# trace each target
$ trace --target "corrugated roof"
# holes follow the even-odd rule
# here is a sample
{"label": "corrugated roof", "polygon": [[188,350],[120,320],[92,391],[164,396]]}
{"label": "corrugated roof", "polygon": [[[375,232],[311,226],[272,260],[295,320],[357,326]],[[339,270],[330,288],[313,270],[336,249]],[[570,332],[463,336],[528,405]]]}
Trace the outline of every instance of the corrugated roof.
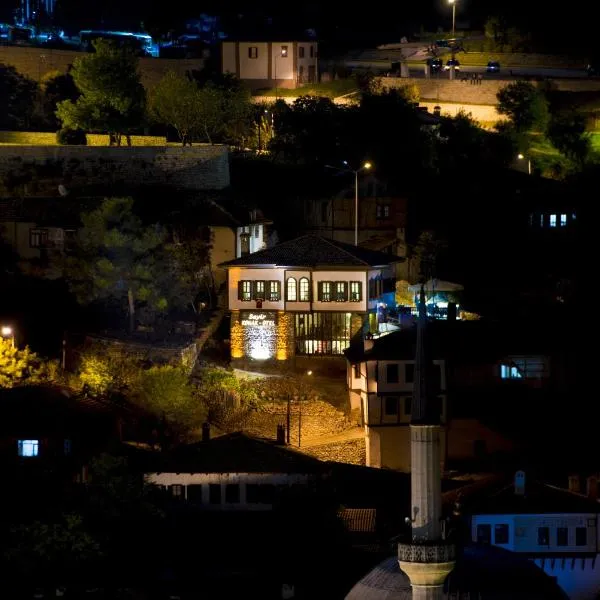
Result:
{"label": "corrugated roof", "polygon": [[223,263],[219,266],[227,267],[242,266],[262,266],[260,265],[315,268],[322,267],[369,267],[384,266],[396,262],[403,262],[403,258],[347,244],[314,235],[306,235],[251,254]]}

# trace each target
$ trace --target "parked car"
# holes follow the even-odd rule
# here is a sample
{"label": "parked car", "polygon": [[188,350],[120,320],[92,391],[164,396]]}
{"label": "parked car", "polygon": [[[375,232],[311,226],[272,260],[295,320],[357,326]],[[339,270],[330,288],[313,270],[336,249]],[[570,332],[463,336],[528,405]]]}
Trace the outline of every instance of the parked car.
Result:
{"label": "parked car", "polygon": [[445,66],[444,69],[445,71],[449,71],[453,66],[456,71],[460,70],[460,63],[456,58],[452,58],[447,61]]}
{"label": "parked car", "polygon": [[436,72],[440,70],[441,70],[443,64],[442,59],[438,58],[429,58],[427,62],[432,72]]}
{"label": "parked car", "polygon": [[497,61],[489,61],[487,65],[486,70],[488,73],[499,73],[500,71],[500,63]]}

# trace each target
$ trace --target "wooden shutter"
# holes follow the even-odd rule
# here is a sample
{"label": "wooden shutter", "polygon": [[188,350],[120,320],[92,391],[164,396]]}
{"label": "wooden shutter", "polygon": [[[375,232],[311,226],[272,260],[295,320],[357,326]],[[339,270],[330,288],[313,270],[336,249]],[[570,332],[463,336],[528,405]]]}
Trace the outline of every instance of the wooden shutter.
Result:
{"label": "wooden shutter", "polygon": [[318,296],[318,301],[322,301],[323,295],[323,282],[318,282],[317,286]]}
{"label": "wooden shutter", "polygon": [[281,282],[279,281],[275,281],[273,282],[275,287],[276,301],[279,301],[281,298]]}
{"label": "wooden shutter", "polygon": [[348,301],[348,282],[343,282],[343,298],[344,302]]}
{"label": "wooden shutter", "polygon": [[240,280],[239,282],[238,280],[238,300],[240,300],[240,302],[243,298],[243,284],[244,282]]}

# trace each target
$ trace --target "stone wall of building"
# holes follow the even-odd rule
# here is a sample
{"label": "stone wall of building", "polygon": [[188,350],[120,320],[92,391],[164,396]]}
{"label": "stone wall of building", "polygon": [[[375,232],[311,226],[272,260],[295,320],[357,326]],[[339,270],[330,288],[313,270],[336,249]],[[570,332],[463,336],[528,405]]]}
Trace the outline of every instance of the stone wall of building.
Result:
{"label": "stone wall of building", "polygon": [[[55,132],[36,132],[14,131],[0,131],[0,145],[34,145],[49,146],[58,145]],[[130,136],[131,146],[168,146],[166,137],[160,136],[152,136],[134,135]],[[109,134],[98,134],[86,133],[87,146],[109,146]],[[177,147],[180,144],[172,144]],[[124,139],[122,143],[126,143]]]}
{"label": "stone wall of building", "polygon": [[[85,53],[69,50],[57,50],[27,47],[9,46],[0,46],[0,63],[14,66],[20,73],[38,81],[48,72],[57,71],[64,73],[68,71],[77,57],[85,56]],[[194,71],[201,71],[204,67],[205,59],[178,59],[140,58],[139,63],[142,82],[147,89],[152,88],[162,77],[167,71],[172,70],[178,73],[183,74]]]}
{"label": "stone wall of building", "polygon": [[166,185],[189,190],[216,190],[225,188],[230,184],[228,150],[226,146],[198,145],[191,147],[142,147],[54,146],[8,146],[0,146],[0,196],[12,196],[18,193],[31,196],[48,194],[50,190],[56,191],[58,185],[62,184],[68,189],[111,185],[120,186]]}

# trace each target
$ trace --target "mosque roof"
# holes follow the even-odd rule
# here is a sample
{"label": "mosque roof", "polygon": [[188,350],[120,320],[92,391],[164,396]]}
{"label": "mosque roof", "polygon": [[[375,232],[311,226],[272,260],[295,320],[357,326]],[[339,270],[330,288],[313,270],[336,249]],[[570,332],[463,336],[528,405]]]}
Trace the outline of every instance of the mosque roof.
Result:
{"label": "mosque roof", "polygon": [[[532,562],[516,553],[492,546],[468,546],[463,549],[454,569],[445,582],[445,594],[471,598],[501,600],[505,598],[513,600],[566,600],[567,597],[557,584]],[[412,600],[412,592],[408,576],[400,570],[397,557],[393,556],[381,562],[356,584],[346,596],[346,600]]]}

